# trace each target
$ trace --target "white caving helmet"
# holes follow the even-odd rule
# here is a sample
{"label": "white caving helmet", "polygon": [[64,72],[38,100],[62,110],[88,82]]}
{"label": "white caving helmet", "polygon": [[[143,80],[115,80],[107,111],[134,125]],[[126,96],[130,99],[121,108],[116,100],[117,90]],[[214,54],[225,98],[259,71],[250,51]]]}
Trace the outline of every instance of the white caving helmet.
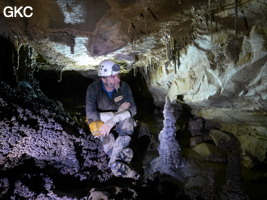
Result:
{"label": "white caving helmet", "polygon": [[120,65],[116,64],[114,61],[110,60],[104,60],[102,61],[101,61],[98,67],[98,76],[109,76],[117,74],[120,72]]}

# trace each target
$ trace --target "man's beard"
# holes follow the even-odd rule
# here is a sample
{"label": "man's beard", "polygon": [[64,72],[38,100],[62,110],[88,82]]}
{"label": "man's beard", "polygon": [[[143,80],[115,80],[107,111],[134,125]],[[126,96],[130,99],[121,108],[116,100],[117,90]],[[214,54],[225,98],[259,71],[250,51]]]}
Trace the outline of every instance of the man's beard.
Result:
{"label": "man's beard", "polygon": [[120,89],[120,84],[119,84],[113,88],[117,89],[115,90],[118,92],[119,87]]}
{"label": "man's beard", "polygon": [[110,84],[106,83],[104,83],[105,85],[116,90],[117,92],[120,87],[120,83],[116,84],[115,83],[112,87]]}

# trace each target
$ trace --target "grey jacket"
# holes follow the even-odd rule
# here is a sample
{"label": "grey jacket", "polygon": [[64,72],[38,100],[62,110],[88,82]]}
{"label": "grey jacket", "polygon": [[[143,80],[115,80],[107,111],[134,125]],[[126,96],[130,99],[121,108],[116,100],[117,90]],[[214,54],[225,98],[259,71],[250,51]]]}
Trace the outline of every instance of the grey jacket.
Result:
{"label": "grey jacket", "polygon": [[122,103],[126,102],[130,102],[131,106],[128,110],[130,111],[132,117],[136,115],[136,107],[132,94],[132,92],[129,86],[126,82],[121,81],[121,85],[117,92],[115,89],[112,94],[112,98],[110,99],[108,95],[104,90],[102,86],[102,82],[103,81],[99,80],[95,82],[94,82],[88,86],[86,96],[86,115],[88,120],[88,124],[89,124],[93,121],[101,120],[100,119],[100,114],[98,113],[103,112],[112,111],[116,112]]}

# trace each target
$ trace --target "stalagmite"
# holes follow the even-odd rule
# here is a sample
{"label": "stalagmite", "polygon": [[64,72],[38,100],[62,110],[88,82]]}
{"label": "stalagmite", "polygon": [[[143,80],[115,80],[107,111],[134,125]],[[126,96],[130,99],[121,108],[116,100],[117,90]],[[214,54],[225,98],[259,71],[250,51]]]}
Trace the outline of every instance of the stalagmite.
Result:
{"label": "stalagmite", "polygon": [[181,155],[181,149],[179,144],[176,138],[176,126],[175,128],[176,119],[174,115],[174,109],[170,101],[169,97],[165,97],[165,104],[163,113],[164,119],[163,124],[164,126],[162,130],[159,135],[159,141],[160,143],[158,147],[159,156],[150,162],[151,167],[154,172],[158,171],[162,174],[169,175],[181,181],[188,177],[197,175],[201,173],[202,171],[198,165],[196,164],[194,160],[189,159],[185,160]]}
{"label": "stalagmite", "polygon": [[184,163],[185,165],[185,160],[181,157],[180,153],[181,151],[180,146],[176,139],[175,140],[176,132],[175,123],[176,121],[173,112],[175,111],[174,110],[171,105],[170,101],[168,97],[164,98],[166,100],[163,113],[164,117],[164,123],[163,121],[164,126],[162,130],[159,135],[159,138],[160,144],[158,148],[159,156],[160,157],[153,161],[157,161],[156,168],[163,174],[167,174],[172,176],[175,177],[177,176],[177,171]]}

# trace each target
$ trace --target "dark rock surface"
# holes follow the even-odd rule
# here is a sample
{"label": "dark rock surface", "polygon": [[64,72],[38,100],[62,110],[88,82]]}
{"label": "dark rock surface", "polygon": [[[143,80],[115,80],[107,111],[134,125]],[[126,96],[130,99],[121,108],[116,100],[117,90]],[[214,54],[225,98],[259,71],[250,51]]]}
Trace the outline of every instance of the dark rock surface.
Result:
{"label": "dark rock surface", "polygon": [[12,88],[8,84],[1,82],[0,87],[1,92],[0,97],[0,160],[1,174],[0,178],[1,182],[1,198],[9,197],[14,199],[25,198],[34,199],[41,195],[48,198],[54,195],[52,191],[53,187],[57,187],[55,179],[72,179],[77,182],[82,182],[89,179],[93,181],[101,182],[109,180],[112,176],[107,167],[107,158],[102,149],[100,142],[87,133],[76,125],[70,116],[60,107],[60,103],[49,99],[38,89],[37,83],[32,87],[29,82],[21,82],[20,87],[16,88]]}

